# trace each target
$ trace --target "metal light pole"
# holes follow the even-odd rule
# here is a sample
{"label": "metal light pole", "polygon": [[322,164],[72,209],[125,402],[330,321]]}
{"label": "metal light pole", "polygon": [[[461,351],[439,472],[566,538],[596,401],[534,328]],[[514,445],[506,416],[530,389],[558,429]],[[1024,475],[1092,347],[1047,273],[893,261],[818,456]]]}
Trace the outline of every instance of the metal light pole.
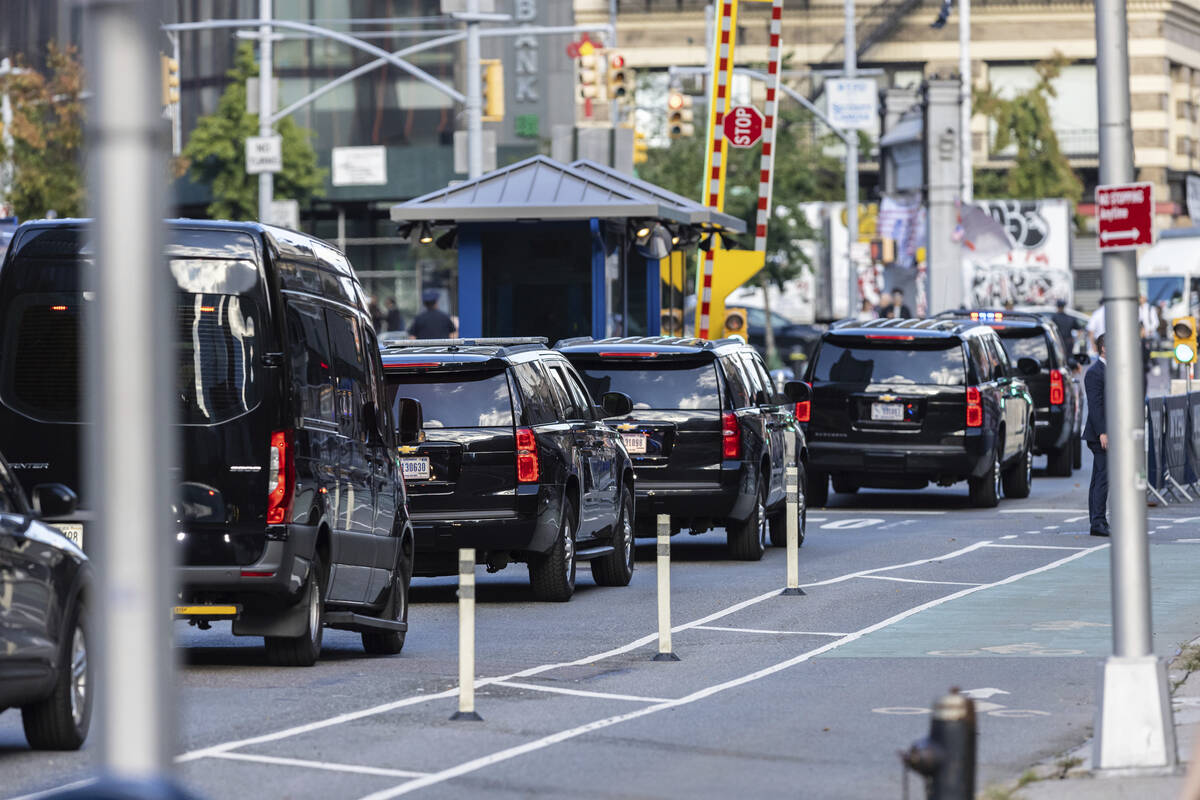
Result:
{"label": "metal light pole", "polygon": [[479,17],[480,11],[479,0],[467,0],[466,33],[466,101],[465,105],[468,139],[468,180],[477,178],[482,174],[483,154],[482,129],[482,81],[480,59]]}
{"label": "metal light pole", "polygon": [[[854,248],[858,238],[858,138],[857,131],[849,131],[850,137],[847,141],[847,148],[845,166],[845,189],[848,237],[847,254],[848,278],[848,297],[847,316],[854,316],[857,312],[856,306],[859,292],[857,271],[854,256]],[[855,0],[845,0],[844,67],[845,78],[852,79],[856,74],[856,39]]]}
{"label": "metal light pole", "polygon": [[[1126,251],[1103,253],[1103,280],[1108,368],[1105,387],[1112,539],[1111,562],[1113,653],[1104,664],[1093,762],[1101,769],[1172,768],[1177,758],[1167,684],[1166,664],[1153,654],[1145,501],[1146,471],[1143,447],[1143,397],[1137,311],[1138,291],[1134,253]],[[1134,179],[1130,108],[1126,0],[1097,0],[1095,17],[1100,135],[1100,184],[1123,184]]]}
{"label": "metal light pole", "polygon": [[959,0],[959,35],[961,90],[960,110],[961,160],[962,201],[965,206],[973,201],[973,148],[971,128],[973,77],[970,54],[970,44],[971,40],[970,19],[971,0]]}
{"label": "metal light pole", "polygon": [[[272,0],[259,0],[259,17],[262,24],[259,28],[260,58],[259,81],[259,136],[268,137],[272,135],[271,114],[273,110],[272,99],[273,68],[272,15]],[[273,173],[264,171],[258,174],[258,221],[266,221],[270,214],[274,188]]]}

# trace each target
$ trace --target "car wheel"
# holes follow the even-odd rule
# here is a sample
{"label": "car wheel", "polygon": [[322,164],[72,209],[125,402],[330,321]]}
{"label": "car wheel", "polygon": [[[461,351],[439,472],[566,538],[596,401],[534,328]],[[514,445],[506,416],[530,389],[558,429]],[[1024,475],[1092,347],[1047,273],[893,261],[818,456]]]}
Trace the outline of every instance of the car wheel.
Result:
{"label": "car wheel", "polygon": [[60,656],[53,690],[49,697],[37,703],[22,707],[21,712],[24,731],[31,748],[41,750],[78,750],[86,739],[90,724],[93,702],[92,664],[89,655],[89,638],[82,604],[77,604],[69,625],[66,629],[69,633],[60,645]]}
{"label": "car wheel", "polygon": [[998,451],[994,451],[991,465],[987,473],[977,478],[972,477],[968,480],[970,501],[975,507],[989,508],[997,506],[1000,498],[1000,491],[1001,471]]}
{"label": "car wheel", "polygon": [[815,471],[808,475],[808,484],[806,488],[806,493],[808,505],[812,507],[823,507],[828,504],[829,482],[829,477],[826,473]]}
{"label": "car wheel", "polygon": [[857,493],[860,487],[858,484],[840,475],[834,475],[831,480],[833,491],[838,493],[851,494]]}
{"label": "car wheel", "polygon": [[323,637],[323,616],[326,587],[324,566],[319,556],[314,558],[310,569],[308,589],[305,593],[306,610],[305,619],[305,630],[301,635],[293,637],[266,637],[265,642],[268,662],[276,666],[312,666],[319,656]]}
{"label": "car wheel", "polygon": [[620,512],[616,521],[616,530],[612,542],[614,551],[608,555],[591,561],[591,569],[594,581],[600,586],[626,586],[630,583],[634,569],[635,551],[632,519],[633,507],[633,496],[628,487],[623,487]]}
{"label": "car wheel", "polygon": [[1018,499],[1028,497],[1031,491],[1032,479],[1032,462],[1033,458],[1032,443],[1027,436],[1024,448],[1016,463],[1004,474],[1004,493],[1005,497]]}
{"label": "car wheel", "polygon": [[[798,527],[798,546],[802,546],[804,539],[806,527],[806,515],[808,498],[805,491],[806,474],[804,465],[800,463],[797,468],[798,500],[797,505]],[[777,547],[786,547],[787,531],[786,527],[787,515],[786,501],[784,508],[772,515],[770,522],[770,531],[771,543]]]}
{"label": "car wheel", "polygon": [[[380,615],[381,618],[407,623],[410,581],[402,572],[392,577],[392,587],[388,601]],[[373,655],[395,655],[401,652],[405,644],[406,632],[388,631],[364,631],[361,635],[364,651]]]}
{"label": "car wheel", "polygon": [[1049,475],[1059,477],[1069,477],[1072,473],[1072,468],[1074,457],[1074,436],[1062,447],[1048,452],[1047,471]]}
{"label": "car wheel", "polygon": [[766,509],[766,492],[761,476],[755,496],[754,504],[750,517],[741,522],[730,522],[727,526],[727,544],[730,555],[737,560],[750,561],[760,560],[766,551],[769,527]]}
{"label": "car wheel", "polygon": [[575,546],[575,508],[569,500],[564,500],[562,508],[562,521],[558,537],[548,553],[532,556],[528,566],[531,586],[536,598],[543,601],[562,602],[568,601],[574,593],[576,573]]}

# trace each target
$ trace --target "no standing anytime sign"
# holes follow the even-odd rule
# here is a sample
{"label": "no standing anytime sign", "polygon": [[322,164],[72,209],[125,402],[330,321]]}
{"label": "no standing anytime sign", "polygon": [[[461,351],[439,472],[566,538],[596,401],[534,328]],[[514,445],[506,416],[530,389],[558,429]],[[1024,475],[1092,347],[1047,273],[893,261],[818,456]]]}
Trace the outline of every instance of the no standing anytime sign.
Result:
{"label": "no standing anytime sign", "polygon": [[1153,185],[1147,182],[1139,183],[1096,186],[1098,229],[1098,243],[1100,251],[1125,250],[1151,244],[1153,240]]}

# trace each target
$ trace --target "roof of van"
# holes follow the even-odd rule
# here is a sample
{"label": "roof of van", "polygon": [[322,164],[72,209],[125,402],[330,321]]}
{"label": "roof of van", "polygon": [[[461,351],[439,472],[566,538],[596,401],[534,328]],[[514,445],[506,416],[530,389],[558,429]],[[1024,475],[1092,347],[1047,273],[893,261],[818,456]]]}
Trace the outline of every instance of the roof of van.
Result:
{"label": "roof of van", "polygon": [[411,340],[389,344],[380,351],[385,367],[432,367],[452,365],[487,366],[493,361],[498,367],[514,356],[531,353],[548,352],[545,337],[515,337],[511,338],[474,338],[443,340]]}

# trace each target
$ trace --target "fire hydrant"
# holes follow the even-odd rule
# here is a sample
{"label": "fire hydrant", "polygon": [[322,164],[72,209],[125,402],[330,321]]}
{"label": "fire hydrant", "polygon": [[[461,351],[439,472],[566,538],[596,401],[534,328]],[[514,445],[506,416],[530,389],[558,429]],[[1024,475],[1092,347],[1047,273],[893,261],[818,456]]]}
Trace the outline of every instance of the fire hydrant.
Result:
{"label": "fire hydrant", "polygon": [[950,693],[937,700],[933,708],[929,736],[912,744],[908,751],[900,753],[905,767],[925,776],[926,781],[926,795],[929,800],[972,800],[975,794],[976,738],[976,721],[974,702],[954,688]]}

